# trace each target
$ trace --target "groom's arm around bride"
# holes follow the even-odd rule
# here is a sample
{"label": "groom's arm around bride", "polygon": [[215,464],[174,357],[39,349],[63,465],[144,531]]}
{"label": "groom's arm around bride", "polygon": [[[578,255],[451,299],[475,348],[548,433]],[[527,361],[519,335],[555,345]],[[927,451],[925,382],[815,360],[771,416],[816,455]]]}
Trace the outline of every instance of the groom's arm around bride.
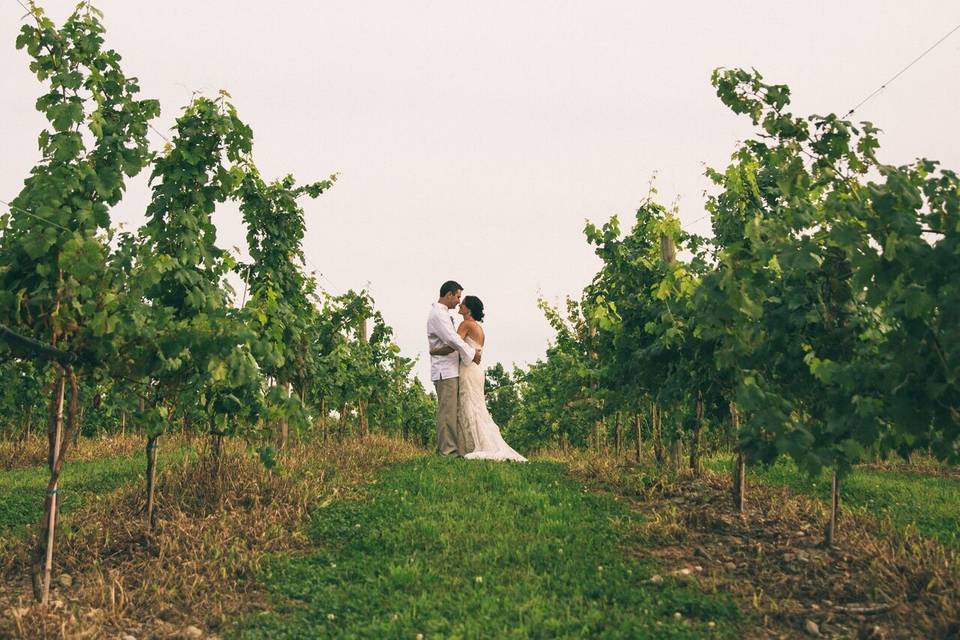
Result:
{"label": "groom's arm around bride", "polygon": [[[449,371],[450,367],[445,365],[456,364],[458,372],[460,357],[465,362],[471,361],[480,364],[480,355],[478,350],[466,343],[456,330],[453,318],[448,311],[460,304],[462,289],[455,292],[449,292],[441,297],[432,307],[428,318],[427,329],[431,360],[431,377],[435,380],[441,378],[456,377],[459,373]],[[445,288],[448,284],[458,285],[452,282],[443,284]],[[441,374],[435,377],[435,373]]]}

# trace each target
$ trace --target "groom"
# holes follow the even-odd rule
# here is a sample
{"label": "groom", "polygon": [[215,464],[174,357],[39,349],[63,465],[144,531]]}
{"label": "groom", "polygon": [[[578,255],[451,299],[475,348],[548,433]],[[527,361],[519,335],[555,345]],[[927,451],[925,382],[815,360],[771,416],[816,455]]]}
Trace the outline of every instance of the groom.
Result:
{"label": "groom", "polygon": [[431,378],[434,383],[437,395],[437,445],[439,454],[462,456],[474,450],[475,444],[471,435],[458,428],[459,365],[461,356],[465,361],[480,363],[480,353],[466,343],[457,333],[450,310],[459,306],[463,287],[455,281],[447,281],[441,286],[439,299],[431,308],[427,323],[427,334],[430,351],[445,346],[452,348],[453,352],[447,355],[431,355]]}

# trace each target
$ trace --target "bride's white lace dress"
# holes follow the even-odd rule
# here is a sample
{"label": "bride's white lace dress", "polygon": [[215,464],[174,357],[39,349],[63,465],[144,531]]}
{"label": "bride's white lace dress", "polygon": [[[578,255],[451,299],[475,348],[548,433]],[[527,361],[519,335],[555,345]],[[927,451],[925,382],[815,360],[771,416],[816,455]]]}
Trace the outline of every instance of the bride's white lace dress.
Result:
{"label": "bride's white lace dress", "polygon": [[[459,397],[458,418],[461,428],[472,434],[475,445],[474,451],[465,455],[465,459],[511,460],[525,463],[525,458],[509,446],[502,437],[499,428],[490,415],[486,405],[484,391],[484,370],[472,361],[465,363],[461,361],[459,373]],[[472,338],[467,337],[466,342],[475,348],[480,347]]]}

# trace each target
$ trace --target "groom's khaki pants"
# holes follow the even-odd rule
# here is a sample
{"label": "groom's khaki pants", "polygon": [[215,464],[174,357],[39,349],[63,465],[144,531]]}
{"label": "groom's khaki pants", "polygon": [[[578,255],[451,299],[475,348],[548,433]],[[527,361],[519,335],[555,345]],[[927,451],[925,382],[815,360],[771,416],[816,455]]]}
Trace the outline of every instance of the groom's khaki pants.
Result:
{"label": "groom's khaki pants", "polygon": [[437,397],[437,448],[439,453],[443,455],[463,455],[473,450],[475,443],[465,441],[463,430],[458,428],[458,412],[459,378],[449,378],[434,381]]}

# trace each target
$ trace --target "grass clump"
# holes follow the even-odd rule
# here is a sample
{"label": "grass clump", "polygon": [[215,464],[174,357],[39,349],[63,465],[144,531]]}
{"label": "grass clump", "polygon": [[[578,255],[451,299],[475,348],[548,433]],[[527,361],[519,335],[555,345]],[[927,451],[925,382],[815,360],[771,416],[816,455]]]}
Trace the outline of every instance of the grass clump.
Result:
{"label": "grass clump", "polygon": [[735,636],[737,611],[729,598],[671,580],[658,585],[648,582],[656,568],[652,562],[625,555],[619,543],[633,524],[631,512],[611,497],[588,492],[567,477],[564,465],[540,461],[524,465],[429,458],[408,462],[386,472],[361,501],[341,502],[316,512],[309,533],[316,549],[304,556],[276,558],[262,574],[277,603],[273,613],[250,616],[234,634],[238,638],[368,637],[373,638],[452,637],[536,637],[687,638]]}

